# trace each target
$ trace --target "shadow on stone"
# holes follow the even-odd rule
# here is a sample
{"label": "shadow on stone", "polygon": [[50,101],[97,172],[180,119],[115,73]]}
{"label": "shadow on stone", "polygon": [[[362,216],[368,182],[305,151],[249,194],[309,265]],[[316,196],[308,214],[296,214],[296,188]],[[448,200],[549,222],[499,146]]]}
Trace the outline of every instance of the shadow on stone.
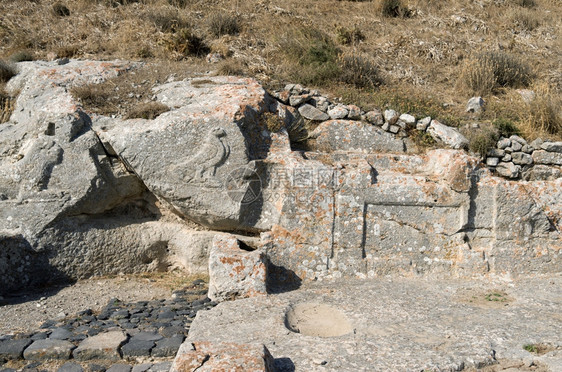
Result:
{"label": "shadow on stone", "polygon": [[301,278],[297,276],[295,272],[282,266],[278,266],[268,261],[268,273],[266,287],[267,285],[267,292],[271,294],[276,294],[280,293],[289,292],[300,288],[302,282]]}
{"label": "shadow on stone", "polygon": [[274,365],[276,369],[276,371],[281,372],[293,372],[296,370],[294,364],[290,358],[278,358],[274,359]]}

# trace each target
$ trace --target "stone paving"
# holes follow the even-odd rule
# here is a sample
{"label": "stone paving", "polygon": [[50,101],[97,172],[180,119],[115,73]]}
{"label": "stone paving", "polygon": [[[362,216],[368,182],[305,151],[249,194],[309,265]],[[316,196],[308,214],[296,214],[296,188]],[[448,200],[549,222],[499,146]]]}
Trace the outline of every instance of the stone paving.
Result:
{"label": "stone paving", "polygon": [[34,332],[0,336],[0,372],[13,372],[17,371],[36,372],[48,371],[67,372],[89,371],[94,372],[146,372],[169,371],[172,361],[189,330],[191,322],[199,310],[208,310],[217,304],[206,297],[207,287],[204,281],[198,279],[185,289],[174,291],[171,299],[166,299],[125,303],[116,298],[109,301],[99,313],[86,309],[61,321],[49,320]]}

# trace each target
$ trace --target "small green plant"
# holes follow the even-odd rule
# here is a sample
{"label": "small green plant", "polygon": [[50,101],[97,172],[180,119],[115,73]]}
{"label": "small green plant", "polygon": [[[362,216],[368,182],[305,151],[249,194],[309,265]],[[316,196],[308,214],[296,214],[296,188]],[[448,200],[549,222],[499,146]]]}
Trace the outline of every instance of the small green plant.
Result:
{"label": "small green plant", "polygon": [[485,295],[485,299],[488,301],[495,302],[505,302],[508,300],[505,298],[505,294],[497,292],[493,292]]}
{"label": "small green plant", "polygon": [[523,347],[523,349],[531,353],[537,353],[538,350],[536,345],[532,344],[525,344]]}
{"label": "small green plant", "polygon": [[220,13],[215,13],[209,16],[208,22],[209,32],[216,37],[220,37],[224,35],[235,35],[239,33],[240,29],[238,18],[234,16],[228,14]]}
{"label": "small green plant", "polygon": [[488,149],[495,147],[496,144],[499,138],[498,132],[492,128],[485,128],[478,131],[469,136],[469,149],[473,152],[480,154],[482,156],[486,156]]}
{"label": "small green plant", "polygon": [[1,60],[0,61],[0,83],[4,83],[11,79],[17,73],[15,69],[12,65]]}
{"label": "small green plant", "polygon": [[28,61],[33,61],[34,57],[31,51],[25,49],[16,52],[10,55],[9,60],[14,63]]}
{"label": "small green plant", "polygon": [[340,76],[340,69],[337,62],[339,50],[335,46],[332,40],[325,34],[315,29],[307,28],[303,28],[285,34],[283,38],[280,42],[280,49],[292,66],[289,73],[288,80],[307,85],[325,86],[330,84]]}
{"label": "small green plant", "polygon": [[409,132],[409,137],[419,148],[424,149],[433,148],[436,144],[436,142],[434,138],[427,132],[425,131],[413,130]]}
{"label": "small green plant", "polygon": [[357,44],[366,39],[366,38],[362,31],[356,26],[351,30],[339,25],[336,29],[336,36],[338,43],[344,45]]}
{"label": "small green plant", "polygon": [[55,15],[59,17],[65,17],[70,16],[70,11],[67,6],[59,2],[58,2],[54,4],[53,3],[52,10],[54,14]]}
{"label": "small green plant", "polygon": [[404,4],[402,0],[380,0],[378,6],[379,10],[384,17],[409,17],[409,10]]}
{"label": "small green plant", "polygon": [[172,35],[171,39],[168,44],[168,48],[178,53],[183,56],[201,56],[206,54],[211,50],[206,44],[203,39],[194,34],[189,28],[182,28]]}
{"label": "small green plant", "polygon": [[154,119],[163,113],[168,111],[171,109],[167,105],[157,102],[151,102],[142,104],[136,106],[131,109],[126,116],[126,119],[142,118],[143,119],[152,120]]}
{"label": "small green plant", "polygon": [[496,128],[500,136],[508,137],[512,135],[519,135],[521,134],[518,128],[517,127],[511,120],[502,118],[499,118],[493,121],[494,128],[495,127]]}
{"label": "small green plant", "polygon": [[536,1],[534,0],[514,0],[514,3],[522,7],[528,8],[532,8],[536,6]]}

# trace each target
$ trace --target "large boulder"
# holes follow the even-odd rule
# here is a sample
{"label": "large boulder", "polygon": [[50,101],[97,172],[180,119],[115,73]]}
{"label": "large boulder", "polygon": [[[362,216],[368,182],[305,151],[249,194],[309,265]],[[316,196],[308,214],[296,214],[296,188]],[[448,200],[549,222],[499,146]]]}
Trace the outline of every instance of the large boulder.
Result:
{"label": "large boulder", "polygon": [[264,228],[258,219],[260,199],[248,204],[245,195],[259,191],[253,189],[258,160],[265,158],[271,142],[268,130],[260,120],[260,114],[268,110],[268,97],[265,91],[255,80],[229,77],[211,77],[169,83],[156,88],[154,92],[158,101],[174,108],[153,120],[96,120],[94,125],[102,139],[110,144],[112,148],[127,165],[162,202],[170,204],[177,212],[191,220],[212,228],[222,230],[258,230]]}

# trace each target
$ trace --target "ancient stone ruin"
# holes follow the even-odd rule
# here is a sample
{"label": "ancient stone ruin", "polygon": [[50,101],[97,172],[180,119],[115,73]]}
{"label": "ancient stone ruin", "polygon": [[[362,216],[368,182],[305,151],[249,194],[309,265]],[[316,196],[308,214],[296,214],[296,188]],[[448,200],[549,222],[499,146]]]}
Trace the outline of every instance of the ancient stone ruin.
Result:
{"label": "ancient stone ruin", "polygon": [[[465,151],[466,139],[454,129],[441,124],[436,118],[419,118],[394,112],[362,111],[356,106],[334,104],[318,93],[293,85],[271,95],[254,79],[209,76],[167,83],[154,88],[154,100],[172,108],[153,120],[104,117],[87,113],[69,91],[74,86],[97,83],[138,69],[137,63],[74,61],[60,66],[55,62],[26,62],[18,64],[19,73],[8,83],[8,90],[20,92],[11,119],[0,127],[0,294],[39,284],[110,274],[165,270],[172,265],[181,265],[187,273],[210,273],[209,297],[220,305],[198,315],[174,363],[173,370],[226,370],[236,364],[246,370],[369,370],[369,363],[378,363],[374,370],[459,370],[494,363],[496,354],[521,360],[520,335],[559,347],[562,326],[549,316],[518,331],[516,336],[496,336],[510,325],[499,319],[491,324],[484,311],[454,310],[449,300],[464,278],[512,278],[550,274],[556,279],[561,270],[562,180],[560,176],[561,142],[528,144],[519,138],[502,139],[485,164]],[[447,345],[438,347],[424,325],[430,312],[441,318],[440,334],[447,339],[447,325],[458,325],[460,334],[450,334]],[[407,135],[409,130],[424,130],[443,144],[442,148],[420,153]],[[292,137],[304,119],[317,123],[304,149]],[[419,313],[408,315],[391,292],[409,293]],[[387,278],[420,278],[411,292],[399,283],[391,286]],[[408,316],[420,318],[417,326],[401,334],[398,327]],[[400,336],[409,353],[396,359],[391,349]],[[273,129],[264,118],[266,114],[277,116],[284,125]],[[551,366],[562,360],[561,351],[541,361]],[[377,299],[390,301],[396,312],[376,306]],[[545,314],[555,310],[556,304],[544,300]],[[429,279],[442,283],[436,288],[426,286]],[[513,320],[526,318],[514,312]],[[378,350],[375,358],[368,350]]]}

